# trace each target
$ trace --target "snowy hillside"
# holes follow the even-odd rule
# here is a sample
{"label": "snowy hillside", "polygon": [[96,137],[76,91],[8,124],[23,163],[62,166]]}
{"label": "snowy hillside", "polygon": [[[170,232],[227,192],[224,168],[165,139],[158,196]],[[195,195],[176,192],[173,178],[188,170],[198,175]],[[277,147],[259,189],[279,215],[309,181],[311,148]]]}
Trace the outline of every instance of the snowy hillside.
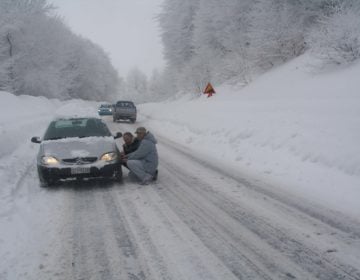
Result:
{"label": "snowy hillside", "polygon": [[226,85],[216,88],[218,94],[210,99],[205,96],[198,98],[187,95],[176,101],[159,104],[147,104],[141,107],[141,113],[147,117],[147,124],[158,133],[186,146],[189,150],[201,155],[208,160],[218,163],[219,167],[257,178],[267,184],[272,188],[277,187],[298,195],[359,217],[360,205],[355,197],[360,196],[360,82],[358,78],[360,73],[360,63],[345,69],[315,75],[318,70],[311,66],[314,62],[306,55],[264,75],[249,86],[244,88]]}

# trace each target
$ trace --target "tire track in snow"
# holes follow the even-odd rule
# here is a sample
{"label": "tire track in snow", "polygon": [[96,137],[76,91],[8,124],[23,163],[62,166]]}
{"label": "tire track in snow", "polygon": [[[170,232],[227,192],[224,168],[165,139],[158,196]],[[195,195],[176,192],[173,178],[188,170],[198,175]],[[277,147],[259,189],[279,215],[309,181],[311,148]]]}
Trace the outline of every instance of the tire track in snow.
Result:
{"label": "tire track in snow", "polygon": [[72,274],[74,279],[103,279],[110,280],[114,279],[143,280],[147,279],[147,266],[139,257],[137,245],[134,241],[131,231],[128,226],[123,213],[116,198],[116,193],[123,185],[115,184],[105,184],[97,183],[94,185],[87,186],[82,183],[81,186],[74,186],[74,190],[71,190],[72,208],[71,212],[72,242]]}
{"label": "tire track in snow", "polygon": [[232,280],[237,279],[225,265],[214,255],[210,251],[191,230],[187,225],[180,220],[176,213],[172,211],[151,186],[140,187],[134,186],[136,191],[125,189],[125,193],[118,194],[119,199],[121,199],[121,206],[126,213],[139,245],[142,249],[142,253],[151,268],[156,267],[153,271],[151,279],[204,279],[209,280],[221,279]]}
{"label": "tire track in snow", "polygon": [[[110,231],[113,237],[112,247],[114,244],[118,253],[117,260],[119,267],[127,269],[122,271],[122,274],[126,274],[120,279],[139,280],[147,279],[147,267],[141,261],[139,255],[139,251],[128,225],[126,219],[118,201],[116,201],[116,189],[102,194],[102,200],[109,222]],[[118,273],[116,277],[120,277]]]}
{"label": "tire track in snow", "polygon": [[[177,187],[173,186],[168,188],[163,188],[172,194],[167,194],[167,198],[169,199],[176,195],[178,200],[183,200],[186,196],[186,200],[192,202],[192,206],[188,206],[192,211],[183,216],[183,218],[195,216],[203,209],[194,210],[200,202],[197,197],[205,198],[236,221],[243,225],[261,239],[265,241],[282,254],[286,254],[295,263],[300,263],[303,268],[308,271],[313,273],[314,267],[317,267],[320,279],[360,279],[360,272],[355,268],[329,260],[291,237],[288,233],[280,230],[258,216],[248,213],[249,209],[244,208],[223,196],[211,190],[210,186],[200,178],[205,174],[199,174],[200,179],[192,179],[190,177],[198,174],[191,174],[179,165],[176,165],[167,158],[161,168],[167,169],[169,173],[179,181]],[[166,177],[168,182],[172,183],[171,177]],[[170,205],[176,205],[176,201],[173,199]],[[204,214],[203,219],[210,219]],[[189,165],[185,169],[190,170]],[[188,220],[191,226],[195,226]],[[292,274],[287,274],[291,278]]]}
{"label": "tire track in snow", "polygon": [[[204,198],[204,196],[194,192],[189,192],[185,189],[183,181],[174,180],[173,169],[169,174],[167,169],[165,178],[173,177],[171,183],[161,185],[160,196],[161,194],[171,207],[213,253],[227,266],[238,279],[289,279],[289,270],[285,270],[280,267],[263,252],[252,244],[257,243],[264,243],[260,240],[256,240],[245,226],[244,228],[241,224],[235,224],[233,220],[229,218],[228,214],[212,204],[212,202]],[[264,249],[271,251],[266,244],[262,244]],[[287,265],[296,269],[292,264]],[[189,188],[194,187],[189,185]]]}
{"label": "tire track in snow", "polygon": [[235,181],[240,185],[249,189],[257,193],[265,195],[265,196],[299,211],[317,220],[322,223],[325,223],[334,228],[342,231],[347,234],[351,235],[355,239],[360,239],[360,225],[359,221],[353,220],[341,213],[328,209],[322,208],[317,205],[312,205],[309,203],[300,203],[288,196],[283,195],[278,192],[271,191],[271,186],[265,186],[260,183],[254,183],[247,179],[236,175],[237,172],[231,173],[233,170],[228,171],[217,166],[207,161],[205,161],[193,155],[185,148],[180,145],[162,137],[158,137],[161,143],[164,147],[184,156],[191,162],[197,163],[207,169],[226,177]]}
{"label": "tire track in snow", "polygon": [[[73,203],[73,218],[72,222],[73,230],[73,257],[72,266],[73,278],[78,280],[97,279],[115,279],[109,264],[109,258],[105,251],[105,241],[103,237],[103,229],[102,218],[97,208],[95,198],[96,192],[93,190],[83,191],[74,191]],[[77,195],[81,193],[81,196]]]}

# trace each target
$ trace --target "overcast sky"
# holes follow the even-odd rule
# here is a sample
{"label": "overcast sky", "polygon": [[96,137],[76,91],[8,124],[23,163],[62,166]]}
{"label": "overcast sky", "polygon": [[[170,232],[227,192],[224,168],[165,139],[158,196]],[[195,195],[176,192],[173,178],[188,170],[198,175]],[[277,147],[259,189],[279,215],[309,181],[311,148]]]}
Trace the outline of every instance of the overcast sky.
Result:
{"label": "overcast sky", "polygon": [[121,76],[125,77],[131,68],[137,67],[149,76],[154,68],[162,69],[164,63],[162,55],[162,46],[160,36],[160,32],[155,17],[160,11],[160,7],[163,0],[60,0],[48,0],[59,8],[57,12],[62,16],[69,27],[76,33],[88,38],[102,47],[109,54],[113,64],[116,68]]}

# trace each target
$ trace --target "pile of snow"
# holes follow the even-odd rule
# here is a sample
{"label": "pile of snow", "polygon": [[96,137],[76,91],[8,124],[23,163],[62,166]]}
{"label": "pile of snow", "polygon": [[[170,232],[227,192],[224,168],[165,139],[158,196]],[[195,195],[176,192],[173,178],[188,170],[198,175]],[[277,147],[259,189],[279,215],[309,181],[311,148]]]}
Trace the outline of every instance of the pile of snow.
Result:
{"label": "pile of snow", "polygon": [[2,137],[0,137],[0,158],[8,154],[10,154],[21,144],[29,141],[28,136],[42,135],[49,121],[57,117],[66,116],[81,116],[88,115],[96,116],[96,111],[91,105],[96,106],[96,103],[93,103],[80,100],[62,102],[56,99],[48,99],[44,97],[36,97],[24,95],[18,96],[2,91],[0,91],[0,133]]}
{"label": "pile of snow", "polygon": [[146,104],[140,107],[141,112],[148,120],[146,124],[154,131],[186,146],[189,150],[225,168],[231,168],[242,174],[246,174],[261,180],[284,191],[288,191],[358,217],[360,213],[360,205],[358,201],[360,194],[360,83],[360,63],[334,72],[315,74],[316,68],[310,64],[315,62],[309,56],[305,55],[264,75],[245,88],[238,86],[224,85],[216,88],[217,94],[209,99],[205,96],[197,97],[188,95],[175,101],[158,104]]}

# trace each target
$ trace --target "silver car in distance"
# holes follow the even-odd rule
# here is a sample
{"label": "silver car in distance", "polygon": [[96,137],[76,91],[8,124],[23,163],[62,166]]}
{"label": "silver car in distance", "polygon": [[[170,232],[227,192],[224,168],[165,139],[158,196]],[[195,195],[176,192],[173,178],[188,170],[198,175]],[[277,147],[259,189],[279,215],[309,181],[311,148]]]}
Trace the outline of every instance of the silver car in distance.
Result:
{"label": "silver car in distance", "polygon": [[60,118],[51,122],[48,127],[43,138],[34,137],[30,140],[34,143],[40,143],[40,147],[37,158],[37,168],[41,186],[45,187],[53,185],[62,180],[72,178],[80,179],[85,178],[112,178],[116,180],[122,180],[122,174],[120,153],[115,143],[115,139],[119,138],[123,135],[119,132],[113,136],[105,123],[100,118]]}

